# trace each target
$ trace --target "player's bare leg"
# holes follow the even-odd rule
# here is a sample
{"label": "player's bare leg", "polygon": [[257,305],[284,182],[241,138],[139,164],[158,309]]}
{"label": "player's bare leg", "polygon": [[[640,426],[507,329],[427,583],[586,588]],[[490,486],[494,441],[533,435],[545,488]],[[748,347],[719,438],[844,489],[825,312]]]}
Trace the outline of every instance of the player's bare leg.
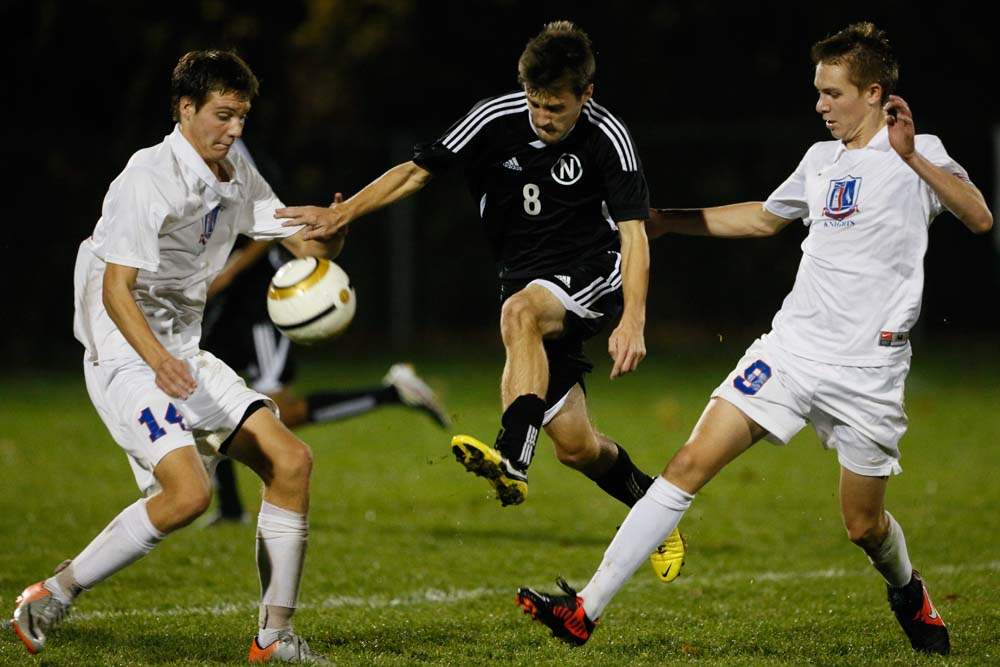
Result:
{"label": "player's bare leg", "polygon": [[549,369],[543,341],[547,337],[557,335],[562,331],[566,310],[547,289],[537,285],[529,285],[505,300],[501,313],[501,333],[506,352],[506,361],[501,382],[501,391],[504,410],[501,420],[501,429],[494,448],[469,435],[457,435],[452,440],[452,450],[457,459],[469,471],[488,480],[495,489],[502,504],[506,506],[523,502],[527,493],[527,471],[532,459],[546,409],[545,396],[548,387]]}
{"label": "player's bare leg", "polygon": [[[593,481],[604,491],[630,508],[643,497],[654,480],[636,466],[622,446],[596,430],[588,415],[586,399],[580,386],[576,385],[571,390],[562,408],[544,428],[554,444],[557,457],[563,464],[580,471]],[[650,555],[651,564],[658,578],[668,584],[679,576],[685,557],[685,544],[679,530],[675,529]]]}
{"label": "player's bare leg", "polygon": [[[675,529],[694,498],[694,494],[727,464],[749,448],[765,434],[764,430],[733,405],[721,399],[711,399],[685,445],[673,457],[662,474],[656,478],[644,496],[634,505],[606,551],[600,565],[590,581],[579,593],[552,596],[525,588],[518,592],[518,603],[536,619],[545,622],[558,635],[597,621],[612,598],[653,550]],[[552,627],[563,617],[571,620],[573,628]],[[577,607],[584,609],[582,620]],[[566,607],[561,612],[555,607]]]}
{"label": "player's bare leg", "polygon": [[258,474],[264,483],[264,492],[257,527],[257,559],[262,591],[259,630],[251,644],[249,658],[252,662],[320,660],[310,652],[308,645],[292,631],[291,619],[296,607],[308,532],[306,515],[309,502],[309,480],[312,468],[312,455],[308,447],[280,422],[270,410],[259,409],[244,422],[242,429],[246,437],[232,443],[228,452],[231,457],[246,464]]}
{"label": "player's bare leg", "polygon": [[211,496],[209,481],[201,460],[193,445],[176,449],[163,456],[153,472],[162,490],[148,499],[140,499],[125,509],[76,557],[60,566],[54,575],[25,589],[18,599],[12,622],[12,629],[30,653],[37,653],[44,648],[49,633],[66,615],[77,596],[147,554],[168,533],[188,524],[206,510]]}
{"label": "player's bare leg", "polygon": [[885,579],[890,605],[915,650],[931,653],[946,654],[951,650],[947,628],[931,601],[921,577],[912,567],[902,529],[891,514],[884,510],[884,502],[888,478],[864,476],[842,467],[840,482],[840,499],[842,515],[849,539],[865,551],[873,565]]}
{"label": "player's bare leg", "polygon": [[505,411],[519,396],[532,395],[544,397],[548,387],[549,370],[542,339],[562,332],[566,310],[552,293],[538,285],[529,285],[505,300],[502,308],[500,325],[506,356],[501,385],[502,400]]}

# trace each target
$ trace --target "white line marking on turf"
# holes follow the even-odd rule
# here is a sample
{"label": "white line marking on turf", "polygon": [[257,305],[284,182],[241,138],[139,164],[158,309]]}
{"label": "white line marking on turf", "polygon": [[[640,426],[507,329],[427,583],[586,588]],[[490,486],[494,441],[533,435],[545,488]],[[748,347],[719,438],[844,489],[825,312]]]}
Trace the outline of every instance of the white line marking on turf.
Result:
{"label": "white line marking on turf", "polygon": [[[497,596],[505,596],[513,593],[512,587],[494,588],[479,587],[471,589],[444,590],[431,588],[392,597],[383,595],[361,596],[330,596],[319,601],[300,605],[299,610],[320,610],[340,608],[360,608],[375,609],[416,606],[425,604],[440,605]],[[807,579],[828,579],[873,576],[872,570],[866,567],[853,570],[837,568],[808,571],[732,572],[715,574],[699,573],[675,580],[670,586],[733,584],[741,582],[751,583],[778,582]],[[142,608],[99,610],[74,614],[68,618],[69,622],[111,619],[170,617],[193,615],[212,615],[249,614],[257,609],[257,601],[158,609]],[[987,571],[1000,571],[1000,559],[981,563],[932,566],[924,569],[924,573],[946,575]],[[646,579],[644,587],[662,588],[663,584]]]}

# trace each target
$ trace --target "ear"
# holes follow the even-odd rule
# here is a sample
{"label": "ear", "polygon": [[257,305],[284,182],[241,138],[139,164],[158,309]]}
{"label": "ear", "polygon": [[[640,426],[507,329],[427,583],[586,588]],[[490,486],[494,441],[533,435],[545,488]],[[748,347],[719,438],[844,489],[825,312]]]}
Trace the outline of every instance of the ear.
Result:
{"label": "ear", "polygon": [[182,96],[178,103],[178,115],[181,120],[189,121],[196,111],[196,106],[194,100],[187,96]]}
{"label": "ear", "polygon": [[866,90],[867,101],[870,105],[882,107],[882,99],[883,91],[882,86],[878,83],[871,83]]}
{"label": "ear", "polygon": [[594,88],[594,84],[590,83],[585,89],[581,97],[583,104],[590,100],[593,96]]}

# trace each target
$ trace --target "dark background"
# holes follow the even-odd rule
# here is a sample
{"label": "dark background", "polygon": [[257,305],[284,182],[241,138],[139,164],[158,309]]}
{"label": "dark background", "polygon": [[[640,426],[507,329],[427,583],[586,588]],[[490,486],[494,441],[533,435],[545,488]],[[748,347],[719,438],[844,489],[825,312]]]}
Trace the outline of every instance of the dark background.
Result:
{"label": "dark background", "polygon": [[[7,73],[3,123],[8,151],[7,231],[1,242],[10,323],[0,329],[0,350],[9,367],[59,364],[76,359],[80,348],[72,339],[72,268],[77,245],[96,224],[105,190],[133,152],[170,133],[169,75],[178,57],[189,49],[235,47],[263,82],[244,136],[285,202],[327,204],[337,189],[349,195],[396,162],[407,159],[412,142],[433,139],[478,100],[516,88],[516,61],[526,41],[548,20],[570,18],[589,31],[598,54],[596,98],[628,122],[639,148],[655,205],[681,207],[763,199],[791,172],[810,143],[830,138],[815,113],[809,46],[855,20],[871,20],[888,31],[901,63],[900,93],[914,109],[918,132],[938,134],[993,205],[998,177],[994,166],[996,38],[980,7],[952,2],[935,5],[932,14],[912,2],[844,3],[621,2],[596,4],[549,2],[300,1],[257,3],[211,0],[189,3],[47,2],[3,3]],[[494,337],[498,314],[494,272],[473,204],[458,178],[444,178],[417,195],[407,207],[356,222],[341,262],[359,290],[359,317],[341,344],[349,350],[387,343],[403,348],[457,336]],[[763,331],[793,281],[805,229],[795,224],[774,239],[731,241],[671,237],[654,242],[649,316],[651,344]],[[976,237],[946,213],[932,227],[920,337],[997,338],[1000,271],[994,234]],[[397,267],[402,246],[413,248],[412,266]]]}

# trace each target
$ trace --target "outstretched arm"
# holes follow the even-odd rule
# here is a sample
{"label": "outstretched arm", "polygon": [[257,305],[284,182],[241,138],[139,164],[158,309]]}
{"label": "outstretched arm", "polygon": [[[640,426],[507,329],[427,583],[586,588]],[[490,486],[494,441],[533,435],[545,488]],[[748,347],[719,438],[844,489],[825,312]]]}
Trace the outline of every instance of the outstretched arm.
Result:
{"label": "outstretched arm", "polygon": [[761,202],[746,202],[744,203],[700,209],[651,209],[651,216],[646,222],[646,232],[649,238],[653,239],[668,233],[688,235],[710,236],[738,238],[773,236],[791,221],[766,210]]}
{"label": "outstretched arm", "polygon": [[342,204],[327,208],[312,206],[297,206],[282,208],[275,211],[275,218],[288,218],[283,226],[296,226],[303,225],[307,228],[301,231],[303,240],[319,239],[323,240],[331,238],[335,232],[355,219],[415,193],[424,187],[431,176],[430,172],[424,169],[411,160],[390,169]]}
{"label": "outstretched arm", "polygon": [[915,127],[911,110],[906,102],[899,96],[891,95],[884,108],[888,129],[890,144],[897,153],[932,189],[945,207],[955,215],[969,229],[975,233],[984,233],[992,229],[993,219],[982,194],[975,185],[932,163],[918,152],[915,145]]}

